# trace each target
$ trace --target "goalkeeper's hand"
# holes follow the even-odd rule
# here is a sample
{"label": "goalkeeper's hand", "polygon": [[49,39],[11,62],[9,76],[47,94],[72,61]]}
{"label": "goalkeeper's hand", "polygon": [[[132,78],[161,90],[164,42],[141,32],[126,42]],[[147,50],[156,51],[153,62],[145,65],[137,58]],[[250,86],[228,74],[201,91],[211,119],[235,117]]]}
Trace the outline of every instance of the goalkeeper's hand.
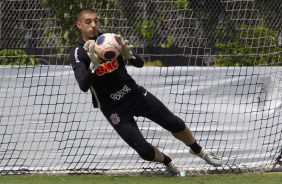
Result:
{"label": "goalkeeper's hand", "polygon": [[98,67],[100,62],[100,60],[98,56],[95,52],[95,41],[93,40],[88,40],[84,45],[84,49],[86,50],[89,57],[91,61],[90,66],[91,71],[92,69],[92,72],[93,74]]}
{"label": "goalkeeper's hand", "polygon": [[134,55],[133,57],[133,52],[132,54],[131,50],[134,46],[133,45],[129,45],[129,44],[128,40],[124,40],[124,39],[120,34],[119,36],[121,39],[122,44],[121,55],[126,59],[136,59]]}

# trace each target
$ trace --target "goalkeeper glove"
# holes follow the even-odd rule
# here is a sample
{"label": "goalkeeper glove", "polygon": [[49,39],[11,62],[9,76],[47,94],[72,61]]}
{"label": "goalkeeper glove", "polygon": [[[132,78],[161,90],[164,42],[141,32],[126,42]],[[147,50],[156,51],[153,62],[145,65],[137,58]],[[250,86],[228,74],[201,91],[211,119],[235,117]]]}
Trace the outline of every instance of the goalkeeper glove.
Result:
{"label": "goalkeeper glove", "polygon": [[100,60],[98,56],[95,52],[95,41],[93,40],[88,40],[84,45],[84,49],[86,50],[89,57],[91,61],[89,69],[90,68],[92,71],[93,74],[98,67],[100,62]]}
{"label": "goalkeeper glove", "polygon": [[129,41],[128,43],[128,40],[124,40],[124,38],[120,35],[118,36],[121,38],[122,46],[121,51],[121,55],[126,59],[136,59],[135,55],[134,57],[132,52],[131,49],[135,46],[131,45],[128,45]]}

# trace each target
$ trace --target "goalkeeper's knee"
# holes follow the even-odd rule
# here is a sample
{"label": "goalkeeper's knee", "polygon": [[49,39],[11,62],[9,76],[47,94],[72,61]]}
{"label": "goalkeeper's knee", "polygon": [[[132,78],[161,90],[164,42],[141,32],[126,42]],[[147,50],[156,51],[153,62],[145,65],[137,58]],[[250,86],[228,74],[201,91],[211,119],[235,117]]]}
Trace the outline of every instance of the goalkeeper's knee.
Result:
{"label": "goalkeeper's knee", "polygon": [[136,150],[141,158],[147,161],[153,161],[155,157],[155,151],[154,147],[150,144],[148,142],[148,146],[142,148],[138,150]]}
{"label": "goalkeeper's knee", "polygon": [[182,132],[185,128],[186,127],[185,122],[181,119],[179,117],[175,116],[174,123],[171,123],[169,128],[168,129],[171,133],[175,133]]}

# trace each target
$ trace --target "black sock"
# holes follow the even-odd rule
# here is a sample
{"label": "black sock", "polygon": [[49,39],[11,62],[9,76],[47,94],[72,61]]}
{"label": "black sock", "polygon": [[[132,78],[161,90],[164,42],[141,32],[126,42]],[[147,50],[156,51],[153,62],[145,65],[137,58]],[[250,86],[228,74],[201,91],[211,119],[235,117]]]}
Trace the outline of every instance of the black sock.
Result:
{"label": "black sock", "polygon": [[186,145],[190,147],[193,152],[197,154],[200,153],[200,152],[202,148],[196,141],[192,144],[190,145]]}
{"label": "black sock", "polygon": [[172,160],[171,158],[163,153],[164,157],[164,162],[163,160],[164,165],[168,165]]}

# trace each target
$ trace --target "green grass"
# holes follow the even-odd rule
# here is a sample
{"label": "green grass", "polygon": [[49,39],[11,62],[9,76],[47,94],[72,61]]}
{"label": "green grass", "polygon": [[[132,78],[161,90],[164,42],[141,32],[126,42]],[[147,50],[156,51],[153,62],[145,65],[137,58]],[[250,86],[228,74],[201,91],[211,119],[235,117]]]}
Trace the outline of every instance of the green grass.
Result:
{"label": "green grass", "polygon": [[131,176],[117,175],[18,175],[0,176],[0,183],[3,184],[142,184],[170,184],[174,183],[181,184],[238,184],[282,184],[282,172],[270,172],[268,173],[256,173],[234,174],[217,174],[201,175],[197,175],[182,177],[174,177],[162,175],[135,175]]}

